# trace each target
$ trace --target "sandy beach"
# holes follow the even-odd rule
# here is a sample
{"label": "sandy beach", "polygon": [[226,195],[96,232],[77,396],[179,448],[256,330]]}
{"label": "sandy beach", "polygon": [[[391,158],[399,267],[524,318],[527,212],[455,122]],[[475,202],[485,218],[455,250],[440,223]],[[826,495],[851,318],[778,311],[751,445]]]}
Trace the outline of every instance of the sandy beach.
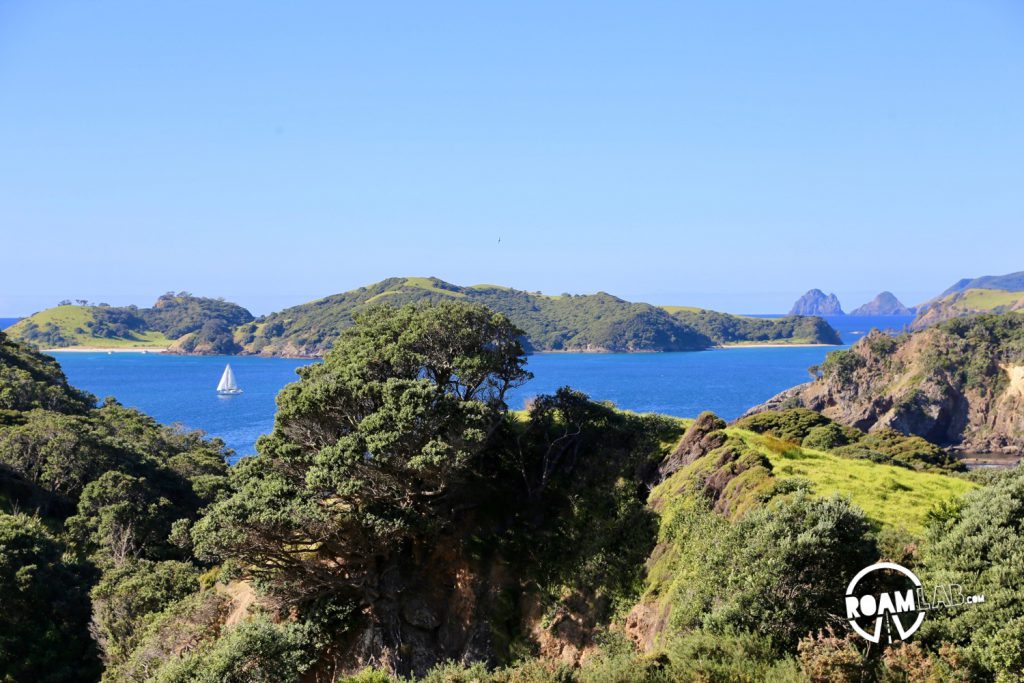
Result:
{"label": "sandy beach", "polygon": [[786,343],[737,343],[735,344],[727,344],[714,347],[721,349],[735,349],[758,348],[815,348],[822,347],[839,349],[841,346],[830,344],[818,344],[810,343],[806,344]]}
{"label": "sandy beach", "polygon": [[119,347],[115,348],[93,347],[68,347],[66,348],[43,349],[42,352],[47,354],[58,353],[104,353],[108,352],[115,353],[153,353],[158,354],[167,352],[167,347]]}

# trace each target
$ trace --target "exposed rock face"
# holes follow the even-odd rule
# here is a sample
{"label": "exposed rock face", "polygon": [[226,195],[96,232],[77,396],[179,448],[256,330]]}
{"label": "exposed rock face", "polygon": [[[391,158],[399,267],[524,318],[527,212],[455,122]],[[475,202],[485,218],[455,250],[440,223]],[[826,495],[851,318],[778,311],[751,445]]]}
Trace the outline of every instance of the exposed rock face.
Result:
{"label": "exposed rock face", "polygon": [[796,301],[790,311],[789,315],[810,315],[814,316],[827,315],[844,315],[839,301],[834,293],[826,295],[820,289],[811,289]]}
{"label": "exposed rock face", "polygon": [[720,430],[725,429],[726,423],[711,412],[703,412],[690,427],[680,442],[670,455],[663,461],[658,470],[660,480],[666,479],[681,468],[690,464],[699,458],[724,445],[727,438],[726,434]]}
{"label": "exposed rock face", "polygon": [[896,339],[874,331],[848,350],[829,354],[817,380],[786,391],[748,412],[805,406],[839,422],[870,432],[889,427],[905,434],[920,436],[934,443],[968,452],[1024,453],[1024,315],[1011,313],[950,321],[923,331]]}
{"label": "exposed rock face", "polygon": [[914,315],[915,310],[904,305],[891,292],[885,291],[879,294],[871,301],[851,311],[849,315],[858,316],[865,316]]}

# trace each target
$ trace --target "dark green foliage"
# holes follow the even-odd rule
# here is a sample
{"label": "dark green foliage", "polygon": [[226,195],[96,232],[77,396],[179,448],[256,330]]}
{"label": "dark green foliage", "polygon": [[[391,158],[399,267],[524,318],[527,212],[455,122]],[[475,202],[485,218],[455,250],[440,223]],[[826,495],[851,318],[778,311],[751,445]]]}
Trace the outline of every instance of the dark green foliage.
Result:
{"label": "dark green foliage", "polygon": [[138,644],[146,626],[154,616],[175,602],[196,591],[200,572],[193,564],[177,561],[154,562],[149,560],[131,560],[114,567],[105,572],[91,593],[93,608],[93,632],[107,666],[120,664]]}
{"label": "dark green foliage", "polygon": [[139,310],[138,314],[151,329],[161,332],[171,339],[177,339],[187,334],[201,329],[206,323],[216,320],[222,321],[228,327],[234,327],[251,322],[254,318],[248,310],[236,304],[219,299],[196,297],[186,292],[164,294],[159,297],[152,308]]}
{"label": "dark green foliage", "polygon": [[289,623],[276,624],[264,618],[244,622],[224,630],[217,639],[189,651],[182,657],[164,659],[157,680],[161,683],[298,683],[301,675],[312,664],[307,631],[300,625]]}
{"label": "dark green foliage", "polygon": [[935,518],[923,556],[922,581],[926,584],[959,584],[966,595],[985,595],[985,603],[931,611],[922,628],[922,639],[934,648],[944,641],[960,646],[972,662],[999,680],[1015,680],[1024,669],[1024,596],[1019,579],[1024,575],[1024,472],[1018,468],[1000,475],[993,484],[968,494],[961,505]]}
{"label": "dark green foliage", "polygon": [[673,313],[674,317],[720,344],[735,342],[772,342],[796,339],[806,343],[841,344],[841,339],[836,331],[822,318],[814,316],[789,316],[782,318],[758,318],[732,315],[715,311],[703,310],[695,311],[683,310]]}
{"label": "dark green foliage", "polygon": [[628,415],[589,400],[585,395],[564,387],[553,395],[538,397],[531,406],[529,420],[501,465],[497,478],[506,485],[500,488],[491,485],[495,505],[515,515],[506,521],[520,532],[509,536],[502,546],[502,555],[511,558],[531,558],[528,563],[517,562],[520,573],[534,578],[545,592],[546,605],[553,606],[566,590],[599,605],[597,616],[604,618],[628,608],[638,595],[643,577],[642,565],[655,545],[657,521],[645,503],[646,494],[640,483],[649,475],[663,455],[660,443],[677,439],[681,431],[678,423],[659,416]]}
{"label": "dark green foliage", "polygon": [[1001,389],[1001,382],[1004,377],[999,365],[1006,363],[1018,364],[1024,361],[1024,314],[1011,313],[1003,315],[987,314],[950,320],[936,327],[948,336],[949,343],[932,348],[931,365],[953,373],[969,388]]}
{"label": "dark green foliage", "polygon": [[82,411],[93,405],[94,399],[89,395],[73,388],[69,385],[57,361],[51,357],[31,352],[24,346],[10,340],[4,333],[0,331],[0,425],[13,423],[19,419],[17,413],[37,408],[62,413],[73,413]]}
{"label": "dark green foliage", "polygon": [[70,514],[87,484],[112,471],[143,478],[155,497],[166,497],[179,509],[195,509],[212,498],[224,483],[226,468],[222,444],[204,442],[198,434],[181,433],[159,425],[149,417],[109,400],[103,408],[83,411],[76,415],[40,410],[19,413],[19,424],[0,428],[0,465],[5,465],[37,489],[36,499],[31,504],[45,513]]}
{"label": "dark green foliage", "polygon": [[0,681],[93,681],[100,671],[90,636],[88,590],[97,580],[95,633],[108,661],[121,655],[144,626],[146,615],[194,589],[196,570],[188,562],[155,562],[151,560],[186,559],[182,549],[169,543],[172,530],[197,518],[201,508],[218,497],[227,482],[223,443],[158,425],[153,419],[109,399],[98,409],[92,398],[69,387],[55,362],[0,336],[0,393],[6,409],[0,427],[0,507],[38,512],[43,520],[0,513],[0,605],[5,613],[0,629]]}
{"label": "dark green foliage", "polygon": [[735,426],[742,429],[746,429],[758,433],[769,434],[778,438],[798,444],[802,442],[814,428],[831,424],[831,420],[817,412],[801,408],[782,411],[766,411],[745,417],[737,421]]}
{"label": "dark green foliage", "polygon": [[550,616],[577,614],[590,628],[627,606],[639,589],[643,562],[653,546],[655,528],[642,482],[657,465],[663,442],[679,436],[678,422],[664,418],[626,415],[566,389],[534,401],[525,424],[510,416],[503,401],[506,390],[527,378],[518,330],[503,316],[466,302],[444,302],[430,307],[375,308],[358,315],[359,324],[345,332],[323,364],[303,368],[301,381],[282,390],[274,433],[259,442],[260,456],[242,461],[230,474],[235,495],[215,504],[193,530],[196,550],[206,559],[231,559],[303,615],[318,598],[345,599],[365,606],[363,619],[388,634],[409,628],[393,621],[379,571],[385,567],[389,582],[450,586],[451,577],[425,575],[423,565],[440,555],[451,572],[451,553],[473,566],[501,566],[517,579],[493,587],[505,597],[493,613],[491,627],[497,653],[510,652],[520,626],[519,600],[540,602]]}
{"label": "dark green foliage", "polygon": [[878,555],[869,539],[870,525],[862,512],[843,499],[819,499],[800,492],[753,509],[734,524],[699,506],[672,516],[663,538],[677,550],[673,573],[686,579],[672,590],[686,592],[673,601],[671,627],[680,633],[702,628],[720,634],[735,630],[750,631],[770,639],[774,647],[791,651],[798,640],[812,631],[842,624],[842,595],[847,581]]}
{"label": "dark green foliage", "polygon": [[116,308],[110,307],[98,307],[93,310],[93,321],[86,325],[94,337],[109,338],[134,339],[136,332],[144,332],[147,328],[147,322],[139,315],[139,311],[133,307]]}
{"label": "dark green foliage", "polygon": [[926,469],[935,468],[950,471],[962,471],[965,467],[950,453],[920,437],[904,435],[891,429],[882,429],[863,435],[847,444],[837,448],[833,452],[844,457],[865,458],[878,462],[893,464],[916,469]]}
{"label": "dark green foliage", "polygon": [[61,544],[50,534],[39,520],[22,514],[12,515],[0,513],[0,606],[3,612],[0,621],[0,681],[15,683],[30,681],[44,683],[95,679],[99,672],[99,661],[88,633],[89,607],[86,588],[88,577],[81,568],[63,563]]}
{"label": "dark green foliage", "polygon": [[863,434],[855,429],[832,422],[831,423],[814,427],[808,431],[802,442],[803,447],[828,451],[861,439]]}
{"label": "dark green foliage", "polygon": [[[231,480],[237,494],[219,504],[195,527],[196,548],[207,557],[238,557],[292,598],[305,600],[355,587],[375,565],[384,547],[399,549],[405,541],[425,542],[445,530],[451,504],[457,501],[472,469],[504,420],[504,393],[527,379],[518,331],[507,319],[480,306],[446,302],[433,307],[375,308],[359,316],[360,324],[346,333],[324,363],[301,369],[302,381],[285,388],[280,395],[274,433],[258,442],[262,456],[233,469]],[[344,557],[347,576],[332,571],[328,563]],[[311,548],[303,555],[283,551],[282,544]]]}
{"label": "dark green foliage", "polygon": [[186,353],[201,351],[206,354],[221,355],[230,355],[238,352],[241,348],[234,340],[233,329],[223,319],[214,319],[204,322],[201,328],[183,339],[180,348]]}
{"label": "dark green foliage", "polygon": [[819,367],[823,377],[834,377],[838,380],[844,382],[850,381],[855,371],[866,366],[865,360],[852,349],[835,351],[828,353],[826,359]]}
{"label": "dark green foliage", "polygon": [[889,464],[916,469],[939,469],[949,471],[961,471],[965,468],[952,454],[920,437],[904,435],[892,429],[881,429],[866,434],[857,429],[837,423],[819,413],[802,408],[795,408],[781,411],[766,411],[745,417],[736,422],[737,427],[769,435],[810,448],[828,451],[843,457],[866,459],[885,464]]}
{"label": "dark green foliage", "polygon": [[47,323],[41,327],[34,321],[31,320],[26,322],[20,334],[20,338],[37,346],[45,348],[58,348],[68,346],[71,342],[65,337],[63,332],[60,327],[51,322]]}

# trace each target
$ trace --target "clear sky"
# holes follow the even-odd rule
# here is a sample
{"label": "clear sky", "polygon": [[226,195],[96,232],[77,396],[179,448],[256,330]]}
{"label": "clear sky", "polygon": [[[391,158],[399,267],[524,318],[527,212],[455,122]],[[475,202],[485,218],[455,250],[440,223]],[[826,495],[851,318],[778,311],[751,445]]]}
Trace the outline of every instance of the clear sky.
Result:
{"label": "clear sky", "polygon": [[885,288],[914,305],[962,277],[1024,270],[1024,4],[1018,0],[833,2],[401,2],[57,1],[0,1],[0,316],[32,313],[65,297],[144,305],[170,289],[237,300],[259,314],[396,275],[434,275],[459,284],[492,283],[551,293],[607,291],[629,299],[746,312],[782,312],[810,286],[836,292],[849,310]]}

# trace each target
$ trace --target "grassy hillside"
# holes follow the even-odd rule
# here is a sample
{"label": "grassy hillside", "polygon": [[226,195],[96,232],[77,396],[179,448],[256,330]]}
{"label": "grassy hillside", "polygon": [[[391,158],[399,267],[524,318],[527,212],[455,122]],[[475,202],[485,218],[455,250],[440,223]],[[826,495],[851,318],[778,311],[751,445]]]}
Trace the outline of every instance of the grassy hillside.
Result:
{"label": "grassy hillside", "polygon": [[1001,276],[987,276],[959,281],[935,298],[918,307],[918,315],[911,325],[912,329],[919,330],[949,319],[987,313],[998,313],[1024,309],[1024,271]]}
{"label": "grassy hillside", "polygon": [[36,313],[12,326],[8,331],[12,338],[30,343],[39,348],[56,348],[79,347],[112,348],[134,347],[147,348],[169,348],[174,340],[198,333],[207,325],[208,337],[214,337],[219,346],[233,352],[231,328],[254,320],[250,312],[240,306],[223,300],[191,296],[187,291],[162,295],[151,308],[121,307],[82,305],[62,305]]}
{"label": "grassy hillside", "polygon": [[102,316],[105,312],[103,307],[71,305],[63,305],[42,311],[20,321],[5,331],[14,339],[31,343],[40,348],[59,348],[80,346],[102,348],[140,347],[153,348],[167,348],[172,341],[158,331],[146,329],[126,329],[112,332],[110,336],[97,333],[98,316]]}
{"label": "grassy hillside", "polygon": [[819,319],[769,321],[749,319],[686,307],[659,307],[626,301],[606,293],[551,296],[493,285],[458,286],[433,278],[390,278],[378,283],[287,309],[236,330],[236,340],[247,354],[322,356],[343,329],[351,325],[353,314],[375,304],[435,303],[454,299],[477,302],[509,316],[526,334],[530,351],[676,351],[697,350],[734,341],[798,340],[802,342],[839,343],[834,331]]}
{"label": "grassy hillside", "polygon": [[842,457],[826,451],[798,446],[769,435],[731,428],[726,432],[739,438],[750,447],[766,456],[772,467],[773,477],[785,487],[785,482],[809,484],[809,489],[814,495],[827,497],[836,494],[847,498],[881,527],[901,528],[915,534],[923,534],[929,512],[942,503],[958,498],[977,486],[962,478],[937,472],[922,471],[860,459]]}

